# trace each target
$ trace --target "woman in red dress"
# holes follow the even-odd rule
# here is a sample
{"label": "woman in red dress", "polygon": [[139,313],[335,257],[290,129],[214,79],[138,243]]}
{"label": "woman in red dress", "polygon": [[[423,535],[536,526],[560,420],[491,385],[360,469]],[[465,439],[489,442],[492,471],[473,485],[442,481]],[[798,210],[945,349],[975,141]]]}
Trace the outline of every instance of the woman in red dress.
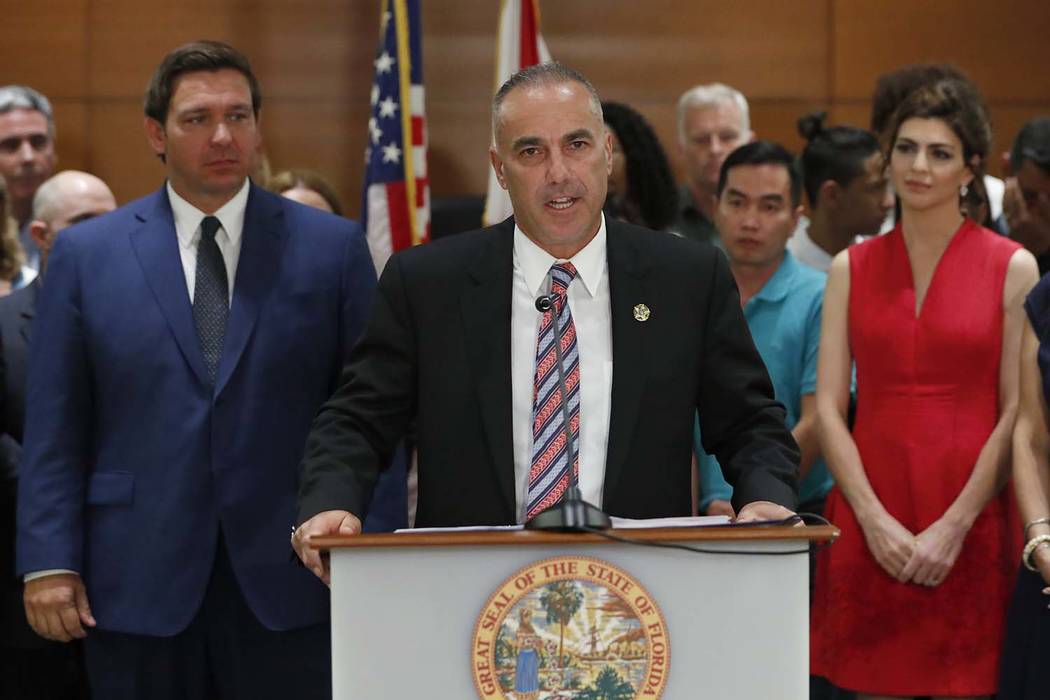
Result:
{"label": "woman in red dress", "polygon": [[[890,176],[901,202],[902,217],[894,231],[843,251],[832,262],[825,298],[816,392],[823,451],[837,484],[828,498],[826,516],[843,531],[837,543],[819,555],[812,625],[812,671],[866,699],[899,697],[980,698],[995,693],[1005,611],[1015,573],[1016,532],[1005,484],[1009,469],[1009,443],[1018,401],[1018,361],[1025,295],[1038,279],[1035,260],[1017,244],[977,225],[960,213],[974,177],[981,177],[991,135],[982,101],[969,83],[948,79],[914,93],[898,108],[891,140]],[[856,362],[857,410],[852,435],[846,419],[852,364]]]}

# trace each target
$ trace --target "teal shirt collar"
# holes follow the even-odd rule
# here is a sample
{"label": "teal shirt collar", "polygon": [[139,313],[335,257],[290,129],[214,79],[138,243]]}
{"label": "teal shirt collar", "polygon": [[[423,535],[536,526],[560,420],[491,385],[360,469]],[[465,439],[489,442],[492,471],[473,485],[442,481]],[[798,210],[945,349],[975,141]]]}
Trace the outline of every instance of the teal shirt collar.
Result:
{"label": "teal shirt collar", "polygon": [[774,274],[759,291],[746,303],[745,308],[749,307],[756,301],[775,303],[782,301],[790,291],[792,279],[794,278],[798,265],[789,251],[785,249],[783,259]]}

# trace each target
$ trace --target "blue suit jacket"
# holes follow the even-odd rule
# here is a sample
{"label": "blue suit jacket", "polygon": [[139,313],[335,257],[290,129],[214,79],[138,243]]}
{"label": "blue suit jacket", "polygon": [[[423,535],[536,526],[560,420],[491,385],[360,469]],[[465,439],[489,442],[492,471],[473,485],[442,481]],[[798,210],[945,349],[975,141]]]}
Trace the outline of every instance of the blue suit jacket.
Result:
{"label": "blue suit jacket", "polygon": [[83,573],[94,615],[104,630],[167,636],[186,628],[199,607],[212,569],[220,525],[244,597],[266,627],[281,631],[327,620],[328,591],[310,572],[290,562],[289,532],[296,519],[298,467],[312,418],[337,384],[337,377],[370,307],[376,275],[361,230],[355,223],[304,207],[251,186],[227,332],[214,388],[210,388],[195,328],[168,197],[165,189],[61,233],[52,251],[33,329],[17,538],[17,572],[65,568]]}

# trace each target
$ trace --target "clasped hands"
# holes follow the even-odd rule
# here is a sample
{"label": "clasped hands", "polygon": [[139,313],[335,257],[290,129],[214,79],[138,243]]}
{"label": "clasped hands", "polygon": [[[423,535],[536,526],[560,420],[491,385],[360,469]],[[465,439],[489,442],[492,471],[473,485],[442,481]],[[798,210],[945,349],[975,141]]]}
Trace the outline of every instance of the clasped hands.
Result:
{"label": "clasped hands", "polygon": [[957,559],[968,531],[964,526],[955,524],[944,518],[938,520],[917,535],[913,534],[888,513],[883,512],[861,522],[867,546],[879,564],[890,576],[903,583],[909,582],[930,587],[939,586],[946,578]]}

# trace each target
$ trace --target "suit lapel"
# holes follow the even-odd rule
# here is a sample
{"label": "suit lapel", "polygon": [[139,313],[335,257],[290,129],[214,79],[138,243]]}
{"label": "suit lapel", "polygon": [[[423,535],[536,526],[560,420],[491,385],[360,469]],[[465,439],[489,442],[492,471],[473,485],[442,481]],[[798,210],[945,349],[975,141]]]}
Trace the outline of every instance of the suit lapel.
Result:
{"label": "suit lapel", "polygon": [[636,321],[633,313],[634,305],[651,301],[645,278],[647,270],[640,253],[628,234],[619,224],[608,220],[608,233],[607,244],[614,365],[605,478],[603,494],[604,502],[608,503],[620,476],[632,441],[640,403],[645,384],[644,335],[646,324]]}
{"label": "suit lapel", "polygon": [[498,482],[509,512],[516,514],[515,501],[512,421],[511,344],[511,294],[513,279],[513,222],[508,220],[491,231],[470,268],[461,299],[466,345],[470,359],[482,419]]}
{"label": "suit lapel", "polygon": [[245,214],[240,255],[238,261],[231,308],[222,354],[217,371],[215,395],[219,395],[229,380],[248,342],[262,306],[274,287],[287,234],[283,220],[283,210],[278,199],[266,196],[252,184]]}
{"label": "suit lapel", "polygon": [[139,225],[130,233],[131,243],[149,285],[171,329],[173,335],[185,359],[202,385],[207,386],[208,378],[192,316],[192,310],[181,260],[178,241],[166,188],[162,188],[142,201],[141,207],[135,215]]}
{"label": "suit lapel", "polygon": [[35,311],[41,283],[39,277],[29,285],[28,293],[24,295],[25,299],[25,303],[18,313],[21,320],[19,330],[27,348],[29,347],[32,322],[35,316]]}

